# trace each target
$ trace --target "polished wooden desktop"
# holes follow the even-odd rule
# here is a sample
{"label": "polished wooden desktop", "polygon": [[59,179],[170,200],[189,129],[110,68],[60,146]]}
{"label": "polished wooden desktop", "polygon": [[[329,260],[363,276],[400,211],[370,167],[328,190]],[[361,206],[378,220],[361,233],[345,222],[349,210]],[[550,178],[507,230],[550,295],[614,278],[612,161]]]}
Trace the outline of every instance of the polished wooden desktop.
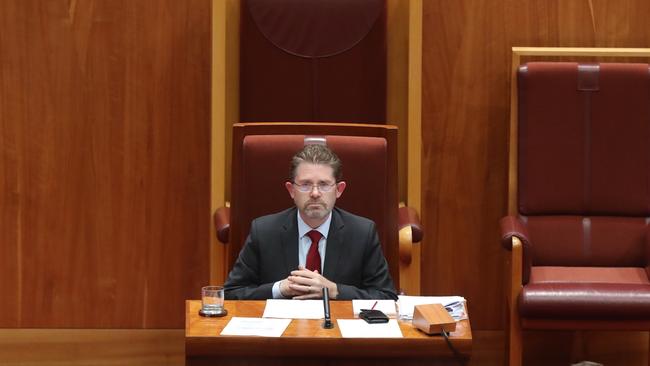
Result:
{"label": "polished wooden desktop", "polygon": [[[198,315],[202,303],[197,300],[187,300],[186,307],[185,349],[187,365],[210,364],[220,365],[235,364],[292,364],[312,365],[317,364],[340,364],[347,360],[356,365],[368,362],[372,364],[394,364],[398,358],[400,364],[453,364],[457,361],[442,335],[429,336],[415,328],[409,321],[398,321],[404,338],[342,338],[336,320],[353,318],[352,301],[330,301],[331,315],[334,326],[333,330],[322,328],[323,320],[292,320],[282,336],[277,338],[230,336],[221,336],[220,333],[232,317],[262,317],[266,301],[226,301],[227,316],[219,318],[206,318]],[[449,338],[454,347],[464,359],[468,359],[471,353],[472,337],[469,320],[464,320],[457,323],[456,331],[451,333]]]}

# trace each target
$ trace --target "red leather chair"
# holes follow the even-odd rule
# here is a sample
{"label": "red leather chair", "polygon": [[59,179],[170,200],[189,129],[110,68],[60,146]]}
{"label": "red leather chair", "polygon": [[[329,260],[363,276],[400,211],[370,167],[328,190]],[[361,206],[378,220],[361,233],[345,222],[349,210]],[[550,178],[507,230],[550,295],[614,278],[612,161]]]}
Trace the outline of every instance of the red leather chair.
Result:
{"label": "red leather chair", "polygon": [[511,152],[511,177],[509,215],[501,220],[502,243],[511,253],[509,278],[510,286],[508,305],[510,365],[521,365],[522,329],[576,330],[650,330],[650,324],[650,122],[650,67],[646,64],[612,64],[581,65],[574,63],[546,63],[536,62],[520,66],[518,73],[518,125],[517,150]]}
{"label": "red leather chair", "polygon": [[343,165],[343,178],[347,183],[346,191],[335,205],[356,214],[369,218],[376,222],[379,237],[395,284],[399,291],[399,263],[410,261],[410,243],[401,243],[401,253],[398,231],[409,231],[411,235],[400,235],[405,238],[412,237],[412,242],[420,242],[422,233],[414,211],[406,207],[398,208],[397,165],[397,127],[388,125],[325,123],[240,123],[233,126],[232,170],[230,207],[219,208],[215,216],[218,239],[227,246],[228,269],[232,267],[248,234],[250,223],[256,217],[286,209],[294,204],[283,185],[290,177],[290,158],[307,143],[325,143],[341,158]]}

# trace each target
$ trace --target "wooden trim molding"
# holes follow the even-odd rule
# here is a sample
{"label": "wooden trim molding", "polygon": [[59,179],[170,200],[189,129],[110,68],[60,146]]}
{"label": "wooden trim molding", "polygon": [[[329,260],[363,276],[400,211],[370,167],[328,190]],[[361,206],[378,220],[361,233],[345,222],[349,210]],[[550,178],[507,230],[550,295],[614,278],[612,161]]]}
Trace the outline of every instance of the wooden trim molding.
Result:
{"label": "wooden trim molding", "polygon": [[[409,4],[409,28],[408,107],[408,140],[407,145],[408,149],[407,160],[407,204],[421,214],[421,189],[422,181],[421,176],[422,130],[422,35],[423,7],[422,0],[411,0]],[[421,243],[412,245],[412,261],[410,267],[410,281],[409,290],[412,295],[419,295],[421,291]]]}
{"label": "wooden trim molding", "polygon": [[409,2],[409,77],[408,122],[408,206],[413,207],[419,214],[421,207],[421,160],[422,138],[421,132],[422,98],[422,25],[423,11],[422,0],[414,0]]}
{"label": "wooden trim molding", "polygon": [[[388,13],[387,58],[387,113],[388,123],[396,125],[400,128],[399,139],[399,200],[420,213],[421,205],[421,120],[422,66],[422,0],[387,0]],[[413,244],[410,250],[412,258],[410,264],[400,263],[400,277],[403,291],[410,295],[418,295],[421,291],[420,258],[421,244]]]}
{"label": "wooden trim molding", "polygon": [[[232,132],[232,124],[238,122],[239,109],[238,84],[239,24],[240,0],[212,0],[212,87],[211,158],[211,192],[210,203],[211,213],[215,212],[218,208],[227,205],[226,199],[229,188],[228,177],[230,154],[230,143]],[[210,283],[219,284],[224,282],[226,277],[225,254],[225,248],[217,241],[214,226],[210,224]]]}

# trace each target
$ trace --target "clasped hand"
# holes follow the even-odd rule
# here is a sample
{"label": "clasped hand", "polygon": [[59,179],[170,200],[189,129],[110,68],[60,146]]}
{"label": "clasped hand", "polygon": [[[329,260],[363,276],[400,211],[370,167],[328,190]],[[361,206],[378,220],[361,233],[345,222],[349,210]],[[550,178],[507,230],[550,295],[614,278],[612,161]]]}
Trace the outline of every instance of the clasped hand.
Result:
{"label": "clasped hand", "polygon": [[322,298],[322,289],[327,286],[330,298],[336,299],[338,292],[337,285],[321,275],[318,271],[311,271],[301,266],[296,270],[292,271],[288,277],[280,283],[280,290],[283,296],[295,299],[318,299]]}

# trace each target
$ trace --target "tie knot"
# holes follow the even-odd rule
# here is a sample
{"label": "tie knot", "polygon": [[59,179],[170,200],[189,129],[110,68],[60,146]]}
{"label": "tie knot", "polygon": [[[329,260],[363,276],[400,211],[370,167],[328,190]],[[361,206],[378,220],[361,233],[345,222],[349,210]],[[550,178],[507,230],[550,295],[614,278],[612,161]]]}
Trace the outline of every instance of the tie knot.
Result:
{"label": "tie knot", "polygon": [[315,230],[312,230],[308,232],[307,235],[312,241],[312,243],[318,243],[322,235],[319,231]]}

